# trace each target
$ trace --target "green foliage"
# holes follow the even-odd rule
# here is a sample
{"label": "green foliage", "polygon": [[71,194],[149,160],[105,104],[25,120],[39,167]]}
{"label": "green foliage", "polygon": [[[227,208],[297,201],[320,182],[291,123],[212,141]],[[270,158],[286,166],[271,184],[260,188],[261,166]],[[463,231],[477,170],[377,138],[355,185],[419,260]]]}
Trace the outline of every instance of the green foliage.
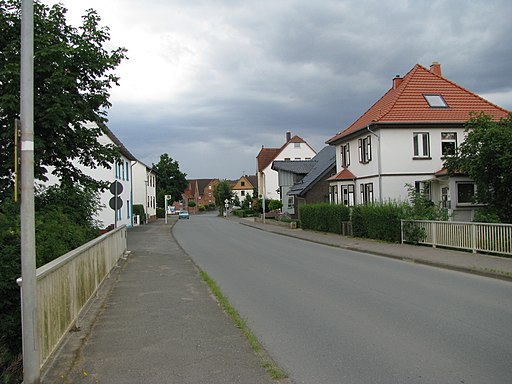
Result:
{"label": "green foliage", "polygon": [[[101,126],[106,120],[106,111],[110,106],[108,90],[120,80],[113,72],[126,56],[124,47],[109,51],[102,47],[109,44],[110,37],[108,28],[99,26],[100,18],[94,10],[88,10],[82,21],[82,25],[76,28],[66,24],[66,10],[60,3],[49,7],[36,0],[34,6],[34,107],[35,177],[41,180],[46,180],[46,166],[55,166],[53,173],[65,183],[88,185],[96,188],[103,185],[83,173],[76,163],[93,168],[100,166],[108,168],[119,154],[115,146],[100,144],[97,139],[102,133],[102,127],[86,127],[84,122],[96,122]],[[0,200],[12,193],[14,161],[14,119],[19,118],[20,90],[20,0],[0,0],[0,26],[2,33],[0,40],[0,155]]]}
{"label": "green foliage", "polygon": [[487,205],[487,210],[498,216],[502,222],[512,223],[512,152],[511,148],[512,138],[512,114],[498,122],[492,120],[491,116],[482,113],[474,116],[466,123],[466,140],[459,146],[456,156],[445,159],[445,167],[452,173],[462,173],[467,175],[475,182],[477,189],[476,202]]}
{"label": "green foliage", "polygon": [[187,202],[187,206],[189,207],[193,207],[192,208],[196,206],[196,204],[194,200],[190,200]]}
{"label": "green foliage", "polygon": [[282,202],[279,200],[270,200],[268,206],[270,211],[272,211],[277,210],[282,208]]}
{"label": "green foliage", "polygon": [[350,210],[347,206],[325,203],[318,204],[307,204],[299,206],[300,218],[300,225],[303,229],[307,229],[325,232],[341,233],[342,222],[350,220]]}
{"label": "green foliage", "polygon": [[231,201],[233,197],[233,194],[231,190],[231,186],[228,180],[221,180],[214,188],[213,194],[215,198],[215,202],[217,207],[219,207],[219,212],[222,216],[224,210],[225,199]]}
{"label": "green foliage", "polygon": [[138,215],[140,218],[140,223],[144,224],[146,221],[146,215],[144,207],[142,204],[137,204],[133,205],[133,213],[134,215]]}
{"label": "green foliage", "polygon": [[206,211],[206,207],[204,205],[200,204],[198,205],[198,209],[201,213],[202,212]]}
{"label": "green foliage", "polygon": [[409,204],[405,203],[387,202],[388,203],[377,204],[359,205],[352,208],[352,228],[354,236],[359,237],[377,239],[392,242],[399,242],[401,235],[401,219],[406,218]]}
{"label": "green foliage", "polygon": [[233,205],[239,207],[241,206],[240,200],[238,196],[238,195],[235,194],[234,197],[233,201]]}
{"label": "green foliage", "polygon": [[404,206],[405,213],[403,219],[416,220],[433,220],[444,221],[448,220],[448,211],[435,205],[428,197],[428,191],[416,191],[414,187],[410,184],[405,184],[408,191],[410,205]]}
{"label": "green foliage", "polygon": [[[55,186],[38,191],[35,201],[36,211],[35,222],[36,244],[36,262],[38,267],[49,262],[96,237],[100,233],[92,217],[99,203],[96,194],[78,186],[74,188],[67,186]],[[21,348],[20,299],[19,288],[16,283],[16,279],[21,276],[20,255],[20,223],[19,206],[8,200],[0,203],[0,269],[0,313],[2,317],[0,323],[0,364],[1,380],[8,381],[7,377],[13,377],[11,371],[17,366],[11,362],[16,360]]]}
{"label": "green foliage", "polygon": [[156,214],[157,218],[165,218],[165,208],[163,208],[157,207],[156,210]]}
{"label": "green foliage", "polygon": [[232,213],[236,216],[237,216],[241,218],[245,217],[245,210],[241,209],[237,210],[234,210]]}
{"label": "green foliage", "polygon": [[[178,162],[169,157],[169,156],[166,152],[160,156],[160,160],[157,164],[153,164],[153,168],[157,174],[156,190],[157,200],[157,206],[162,208],[165,207],[165,195],[171,195],[173,202],[182,200],[182,195],[188,185],[185,173],[180,172]],[[171,204],[170,200],[167,204]]]}

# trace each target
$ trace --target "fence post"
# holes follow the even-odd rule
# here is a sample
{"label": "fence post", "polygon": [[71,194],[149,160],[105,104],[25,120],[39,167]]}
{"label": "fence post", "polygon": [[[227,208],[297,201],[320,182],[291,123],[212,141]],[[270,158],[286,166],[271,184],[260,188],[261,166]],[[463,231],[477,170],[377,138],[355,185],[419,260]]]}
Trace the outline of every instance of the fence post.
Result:
{"label": "fence post", "polygon": [[403,219],[399,220],[401,221],[401,244],[405,243],[404,242],[404,221]]}
{"label": "fence post", "polygon": [[472,242],[472,251],[473,253],[477,253],[477,239],[476,226],[475,224],[471,224]]}
{"label": "fence post", "polygon": [[432,243],[433,248],[436,248],[437,242],[437,222],[432,222],[432,239],[433,245]]}

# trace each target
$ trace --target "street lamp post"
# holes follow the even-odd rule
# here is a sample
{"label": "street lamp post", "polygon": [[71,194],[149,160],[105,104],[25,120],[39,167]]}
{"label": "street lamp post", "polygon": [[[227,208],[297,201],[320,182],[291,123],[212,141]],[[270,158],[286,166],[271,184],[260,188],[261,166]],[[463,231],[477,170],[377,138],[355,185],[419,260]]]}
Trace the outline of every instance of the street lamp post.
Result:
{"label": "street lamp post", "polygon": [[21,149],[21,195],[20,210],[21,232],[21,270],[22,274],[21,287],[22,327],[23,362],[23,372],[24,384],[36,384],[40,383],[39,352],[37,328],[36,266],[35,243],[34,172],[34,123],[33,119],[34,101],[34,84],[33,67],[34,45],[34,6],[32,0],[23,0],[21,14],[21,48],[20,93]]}

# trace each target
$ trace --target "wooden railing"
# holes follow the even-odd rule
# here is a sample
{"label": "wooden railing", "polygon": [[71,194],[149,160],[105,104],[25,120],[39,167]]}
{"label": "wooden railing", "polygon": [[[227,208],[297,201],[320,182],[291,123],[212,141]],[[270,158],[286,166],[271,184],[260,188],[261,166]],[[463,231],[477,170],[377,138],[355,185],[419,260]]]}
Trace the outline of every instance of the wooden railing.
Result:
{"label": "wooden railing", "polygon": [[437,221],[420,221],[402,220],[402,243],[406,242],[410,242],[429,245],[470,250],[474,253],[481,252],[512,255],[512,224],[497,224],[465,222]]}
{"label": "wooden railing", "polygon": [[97,238],[37,269],[36,273],[37,285],[37,323],[40,358],[40,366],[42,367],[52,353],[57,347],[65,335],[75,324],[82,310],[94,296],[101,284],[127,250],[126,233],[126,226],[122,226]]}

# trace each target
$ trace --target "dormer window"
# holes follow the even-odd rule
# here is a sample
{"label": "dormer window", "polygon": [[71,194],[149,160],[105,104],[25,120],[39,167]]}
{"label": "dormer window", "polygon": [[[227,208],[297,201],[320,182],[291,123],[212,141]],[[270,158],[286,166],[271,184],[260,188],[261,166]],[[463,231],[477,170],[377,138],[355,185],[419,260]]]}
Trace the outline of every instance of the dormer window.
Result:
{"label": "dormer window", "polygon": [[423,94],[424,97],[431,108],[448,108],[448,106],[443,98],[440,94]]}

